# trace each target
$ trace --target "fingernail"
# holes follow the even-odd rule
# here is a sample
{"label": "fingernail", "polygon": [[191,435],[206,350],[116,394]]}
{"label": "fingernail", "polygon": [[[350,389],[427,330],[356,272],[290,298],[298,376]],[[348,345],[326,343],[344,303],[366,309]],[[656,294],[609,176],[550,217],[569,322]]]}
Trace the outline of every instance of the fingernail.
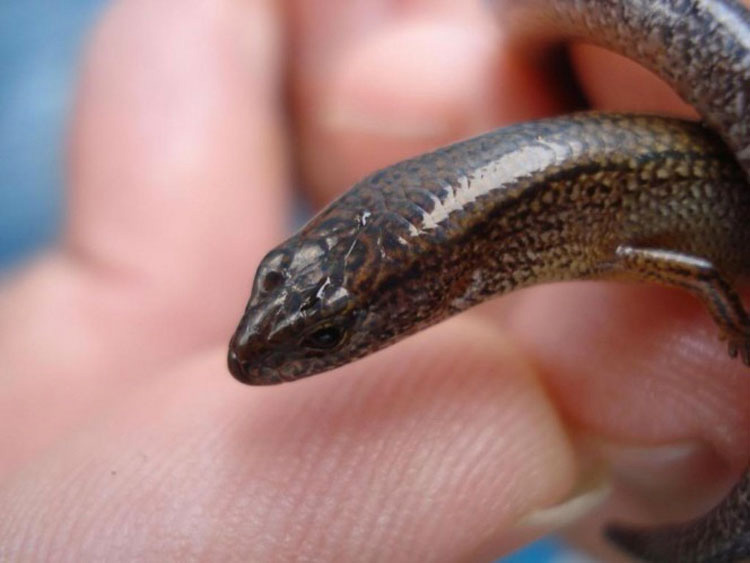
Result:
{"label": "fingernail", "polygon": [[686,441],[650,447],[628,446],[617,444],[609,444],[602,446],[602,452],[611,463],[613,475],[626,487],[640,491],[646,495],[663,495],[670,497],[688,488],[692,488],[705,482],[706,476],[715,474],[718,465],[715,451],[705,443],[697,441]]}
{"label": "fingernail", "polygon": [[531,526],[546,529],[559,529],[578,520],[607,500],[611,492],[613,480],[649,498],[662,497],[673,498],[686,489],[698,487],[706,481],[706,476],[715,474],[717,463],[715,453],[711,447],[699,441],[687,441],[650,447],[613,444],[587,445],[599,452],[599,456],[608,462],[594,462],[590,452],[578,483],[567,498],[557,504],[531,512],[519,522],[519,526]]}

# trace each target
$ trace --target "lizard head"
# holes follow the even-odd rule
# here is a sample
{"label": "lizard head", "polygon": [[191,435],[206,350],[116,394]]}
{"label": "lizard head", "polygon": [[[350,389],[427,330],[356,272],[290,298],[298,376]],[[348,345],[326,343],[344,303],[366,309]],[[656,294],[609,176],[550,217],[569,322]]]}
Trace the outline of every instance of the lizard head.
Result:
{"label": "lizard head", "polygon": [[378,240],[360,235],[368,228],[368,212],[356,212],[347,217],[336,216],[319,218],[266,256],[258,268],[247,307],[230,344],[228,359],[229,370],[236,379],[248,384],[263,385],[290,381],[332,369],[383,346],[374,335],[383,335],[383,319],[366,296],[372,281],[373,261],[381,259],[381,251],[368,246],[367,240]]}

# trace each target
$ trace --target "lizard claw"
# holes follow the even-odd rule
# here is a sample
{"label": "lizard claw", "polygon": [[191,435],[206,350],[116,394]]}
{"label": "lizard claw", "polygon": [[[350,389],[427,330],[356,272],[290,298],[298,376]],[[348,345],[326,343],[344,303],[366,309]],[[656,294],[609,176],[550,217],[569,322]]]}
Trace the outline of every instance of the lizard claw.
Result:
{"label": "lizard claw", "polygon": [[746,366],[750,366],[750,330],[746,333],[744,333],[729,335],[724,334],[720,339],[728,341],[728,353],[731,358],[736,358],[739,356],[741,360]]}

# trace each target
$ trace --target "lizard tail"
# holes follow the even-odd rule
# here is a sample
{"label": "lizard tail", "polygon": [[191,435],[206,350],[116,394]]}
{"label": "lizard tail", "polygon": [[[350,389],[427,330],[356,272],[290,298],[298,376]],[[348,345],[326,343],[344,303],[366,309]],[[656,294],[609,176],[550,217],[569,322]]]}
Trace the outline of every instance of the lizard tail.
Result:
{"label": "lizard tail", "polygon": [[606,537],[617,546],[635,557],[647,562],[656,563],[724,563],[737,562],[744,558],[750,558],[750,487],[750,467],[722,502],[707,514],[697,519],[681,524],[652,527],[634,527],[615,524],[609,525],[605,530]]}

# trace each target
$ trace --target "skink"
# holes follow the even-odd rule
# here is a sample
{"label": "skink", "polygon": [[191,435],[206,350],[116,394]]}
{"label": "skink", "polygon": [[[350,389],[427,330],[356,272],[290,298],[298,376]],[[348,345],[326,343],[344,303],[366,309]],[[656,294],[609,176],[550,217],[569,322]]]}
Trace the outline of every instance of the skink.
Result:
{"label": "skink", "polygon": [[[527,39],[540,40],[580,39],[597,43],[634,58],[660,75],[700,112],[708,127],[659,117],[583,114],[515,125],[390,166],[362,180],[289,239],[267,255],[259,266],[249,303],[230,344],[228,362],[231,373],[245,383],[260,385],[296,380],[348,363],[491,297],[534,284],[573,279],[623,279],[654,282],[686,289],[702,300],[729,346],[729,353],[750,365],[750,319],[733,285],[750,273],[750,17],[743,7],[729,0],[498,0],[492,3],[500,18],[512,18]],[[610,539],[636,557],[653,562],[728,562],[750,557],[750,474],[748,470],[724,500],[706,516],[687,523],[651,529],[612,525],[605,531]]]}

